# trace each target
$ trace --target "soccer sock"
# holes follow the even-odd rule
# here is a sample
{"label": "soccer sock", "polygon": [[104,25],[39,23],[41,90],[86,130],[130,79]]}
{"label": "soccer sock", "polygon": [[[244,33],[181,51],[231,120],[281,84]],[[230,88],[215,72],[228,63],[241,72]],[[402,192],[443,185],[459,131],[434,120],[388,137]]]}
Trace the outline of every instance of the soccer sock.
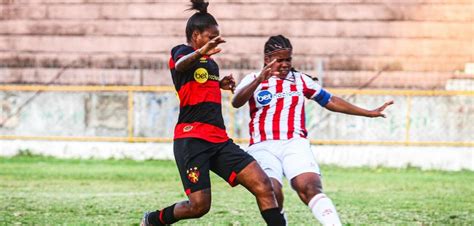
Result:
{"label": "soccer sock", "polygon": [[327,225],[341,225],[341,223],[335,207],[332,202],[325,194],[321,193],[319,193],[312,198],[308,204],[312,212],[317,219],[318,219],[320,223],[326,226]]}
{"label": "soccer sock", "polygon": [[261,212],[261,214],[268,226],[284,226],[286,225],[286,221],[283,215],[280,211],[279,208],[270,208],[272,209],[268,209]]}
{"label": "soccer sock", "polygon": [[152,225],[157,226],[162,226],[170,224],[172,224],[178,221],[179,220],[174,217],[174,208],[176,204],[170,205],[172,206],[167,207],[160,211],[159,210],[152,212],[148,215],[148,220]]}

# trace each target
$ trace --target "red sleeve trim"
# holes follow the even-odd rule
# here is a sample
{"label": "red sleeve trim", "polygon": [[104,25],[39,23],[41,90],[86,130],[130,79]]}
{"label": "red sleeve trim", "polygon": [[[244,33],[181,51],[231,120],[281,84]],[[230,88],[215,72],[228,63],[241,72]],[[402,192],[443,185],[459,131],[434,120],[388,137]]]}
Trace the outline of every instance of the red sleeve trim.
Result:
{"label": "red sleeve trim", "polygon": [[169,68],[170,70],[175,69],[175,63],[172,57],[170,57],[169,62]]}

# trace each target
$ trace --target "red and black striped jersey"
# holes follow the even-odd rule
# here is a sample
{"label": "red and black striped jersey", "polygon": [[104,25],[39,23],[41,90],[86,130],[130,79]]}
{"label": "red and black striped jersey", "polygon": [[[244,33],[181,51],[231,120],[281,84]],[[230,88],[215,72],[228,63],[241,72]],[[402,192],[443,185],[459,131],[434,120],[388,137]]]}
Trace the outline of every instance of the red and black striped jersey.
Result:
{"label": "red and black striped jersey", "polygon": [[198,138],[215,143],[225,142],[229,139],[225,130],[224,122],[222,114],[221,101],[221,93],[219,83],[219,68],[216,62],[208,56],[204,56],[197,61],[188,70],[181,72],[175,70],[175,63],[182,57],[195,51],[192,47],[185,45],[178,45],[171,50],[171,57],[169,63],[172,79],[180,101],[180,111],[178,121],[174,133],[174,139],[185,138]]}

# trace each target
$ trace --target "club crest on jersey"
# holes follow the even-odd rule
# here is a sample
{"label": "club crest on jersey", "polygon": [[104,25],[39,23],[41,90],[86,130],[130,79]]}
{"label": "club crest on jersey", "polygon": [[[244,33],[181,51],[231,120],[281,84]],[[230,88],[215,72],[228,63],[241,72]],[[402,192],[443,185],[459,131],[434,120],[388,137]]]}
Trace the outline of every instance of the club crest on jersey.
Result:
{"label": "club crest on jersey", "polygon": [[199,83],[205,83],[208,79],[209,75],[207,70],[204,68],[199,68],[195,70],[194,75],[194,79]]}
{"label": "club crest on jersey", "polygon": [[193,128],[193,126],[189,125],[188,125],[183,128],[183,132],[188,132],[192,130]]}
{"label": "club crest on jersey", "polygon": [[269,105],[273,97],[273,94],[267,90],[262,90],[257,93],[257,101],[260,105],[264,106]]}
{"label": "club crest on jersey", "polygon": [[198,182],[199,181],[199,177],[200,173],[197,167],[193,167],[191,168],[186,171],[188,179],[190,180],[190,182],[194,183],[194,184]]}

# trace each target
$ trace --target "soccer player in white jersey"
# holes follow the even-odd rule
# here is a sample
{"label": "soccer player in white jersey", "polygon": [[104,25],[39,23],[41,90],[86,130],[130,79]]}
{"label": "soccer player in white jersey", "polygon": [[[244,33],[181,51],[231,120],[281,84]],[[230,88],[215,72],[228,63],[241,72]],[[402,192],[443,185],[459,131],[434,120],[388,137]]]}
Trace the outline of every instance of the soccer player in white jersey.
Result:
{"label": "soccer player in white jersey", "polygon": [[250,144],[248,151],[258,162],[271,179],[280,209],[283,213],[282,177],[285,176],[302,201],[309,207],[316,218],[324,225],[342,225],[333,202],[323,193],[319,167],[312,153],[305,126],[305,112],[304,108],[305,98],[313,100],[328,110],[348,114],[369,117],[384,117],[383,110],[394,102],[390,101],[373,110],[367,110],[356,106],[336,96],[331,95],[309,76],[297,71],[292,68],[292,46],[289,40],[281,35],[270,37],[265,44],[264,53],[264,60],[265,66],[262,71],[247,75],[236,88],[232,103],[234,107],[238,108],[249,102],[251,120],[249,124]]}

